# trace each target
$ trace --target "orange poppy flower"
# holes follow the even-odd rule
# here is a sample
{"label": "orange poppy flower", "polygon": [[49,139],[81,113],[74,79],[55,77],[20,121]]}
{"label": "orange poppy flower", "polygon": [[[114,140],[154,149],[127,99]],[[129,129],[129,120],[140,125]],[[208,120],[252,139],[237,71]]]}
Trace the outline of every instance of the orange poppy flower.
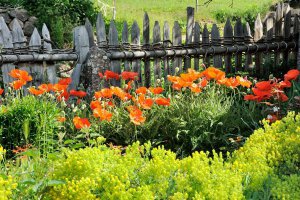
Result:
{"label": "orange poppy flower", "polygon": [[164,106],[169,106],[170,104],[170,99],[168,98],[157,98],[155,101],[156,104]]}
{"label": "orange poppy flower", "polygon": [[25,84],[26,86],[26,81],[22,80],[15,80],[17,81],[13,81],[13,82],[9,84],[13,87],[13,89],[17,90],[21,89]]}
{"label": "orange poppy flower", "polygon": [[111,88],[110,88],[113,94],[114,95],[115,95],[121,99],[122,101],[127,100],[126,96],[126,92],[121,89],[122,88],[112,86]]}
{"label": "orange poppy flower", "polygon": [[196,84],[194,84],[190,87],[189,87],[192,92],[195,93],[200,93],[202,91],[199,87],[198,88]]}
{"label": "orange poppy flower", "polygon": [[138,94],[146,94],[147,92],[147,88],[145,87],[139,87],[138,90],[137,88],[135,92]]}
{"label": "orange poppy flower", "polygon": [[212,79],[219,80],[224,78],[225,76],[225,72],[222,71],[218,69],[213,67],[210,67],[208,68],[202,72],[201,71],[201,76],[205,76],[208,80]]}
{"label": "orange poppy flower", "polygon": [[291,69],[293,70],[289,70],[284,76],[284,80],[287,81],[298,79],[296,78],[299,76],[300,72],[298,69]]}
{"label": "orange poppy flower", "polygon": [[102,89],[94,94],[95,98],[99,99],[100,98],[112,98],[113,94],[113,91],[111,89],[107,88],[104,88]]}
{"label": "orange poppy flower", "polygon": [[228,78],[224,78],[225,80],[224,85],[228,87],[235,88],[240,84],[238,79],[237,79],[233,77],[229,77],[231,78],[226,79]]}
{"label": "orange poppy flower", "polygon": [[86,92],[82,91],[70,90],[70,96],[75,96],[81,98],[85,97],[87,94]]}
{"label": "orange poppy flower", "polygon": [[173,89],[177,90],[181,90],[182,88],[182,86],[176,83],[175,82],[172,86]]}
{"label": "orange poppy flower", "polygon": [[73,122],[75,126],[76,129],[89,128],[91,125],[88,119],[86,118],[81,118],[77,116],[73,118]]}
{"label": "orange poppy flower", "polygon": [[72,79],[70,78],[63,78],[59,80],[58,83],[60,85],[69,85],[72,81]]}
{"label": "orange poppy flower", "polygon": [[30,87],[29,89],[28,87],[28,91],[32,94],[38,96],[44,93],[44,91],[35,89],[34,87]]}
{"label": "orange poppy flower", "polygon": [[176,83],[178,78],[180,78],[176,76],[172,76],[168,75],[167,78],[170,82],[174,83],[175,81]]}
{"label": "orange poppy flower", "polygon": [[58,116],[60,117],[57,117],[57,121],[61,122],[62,123],[66,121],[66,118],[62,116]]}
{"label": "orange poppy flower", "polygon": [[0,88],[0,95],[2,95],[4,91],[4,89]]}
{"label": "orange poppy flower", "polygon": [[150,93],[157,94],[161,94],[162,93],[164,89],[161,87],[154,87],[156,88],[151,87],[148,89],[152,92]]}
{"label": "orange poppy flower", "polygon": [[248,80],[243,78],[244,77],[237,76],[236,78],[241,86],[245,87],[250,88],[250,87],[252,84],[252,82]]}
{"label": "orange poppy flower", "polygon": [[59,92],[66,91],[68,87],[68,85],[54,84],[52,90],[56,92]]}
{"label": "orange poppy flower", "polygon": [[123,80],[135,80],[135,77],[139,76],[138,75],[138,73],[136,72],[131,72],[125,71],[121,73],[121,76]]}
{"label": "orange poppy flower", "polygon": [[103,120],[110,121],[111,121],[112,113],[111,113],[108,111],[104,109],[102,109],[98,107],[99,108],[95,108],[93,111],[93,116],[97,118],[100,118],[100,120],[105,121]]}
{"label": "orange poppy flower", "polygon": [[16,69],[14,69],[10,71],[9,75],[14,78],[22,80],[27,82],[28,81],[32,81],[32,76],[30,76],[28,72],[24,70]]}
{"label": "orange poppy flower", "polygon": [[136,125],[140,125],[145,122],[146,119],[147,118],[142,115],[143,114],[142,111],[135,106],[128,106],[127,108],[130,113],[129,115],[131,122],[135,124]]}
{"label": "orange poppy flower", "polygon": [[106,70],[104,74],[106,78],[106,80],[110,79],[114,79],[119,80],[120,78],[119,74],[116,73],[112,71],[108,70]]}
{"label": "orange poppy flower", "polygon": [[91,101],[90,104],[91,109],[94,110],[96,108],[101,108],[102,107],[99,101]]}
{"label": "orange poppy flower", "polygon": [[53,84],[42,84],[38,86],[38,89],[43,91],[46,92],[50,92],[53,88]]}
{"label": "orange poppy flower", "polygon": [[138,102],[143,109],[151,109],[152,106],[154,102],[151,98],[145,98],[145,94],[144,96],[143,94],[138,97]]}
{"label": "orange poppy flower", "polygon": [[208,82],[206,78],[203,78],[200,83],[200,86],[203,88],[207,86]]}

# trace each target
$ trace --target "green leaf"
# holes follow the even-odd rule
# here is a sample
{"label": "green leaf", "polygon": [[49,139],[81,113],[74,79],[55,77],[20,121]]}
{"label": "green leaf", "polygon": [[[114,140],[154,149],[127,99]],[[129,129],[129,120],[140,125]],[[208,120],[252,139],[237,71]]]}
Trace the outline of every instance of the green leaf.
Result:
{"label": "green leaf", "polygon": [[66,182],[62,180],[50,180],[47,182],[47,186],[55,186],[65,184]]}

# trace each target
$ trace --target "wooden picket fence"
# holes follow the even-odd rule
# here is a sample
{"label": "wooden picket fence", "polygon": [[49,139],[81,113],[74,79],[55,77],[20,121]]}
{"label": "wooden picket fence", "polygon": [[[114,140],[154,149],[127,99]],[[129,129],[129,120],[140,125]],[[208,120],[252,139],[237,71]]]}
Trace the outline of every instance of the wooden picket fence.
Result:
{"label": "wooden picket fence", "polygon": [[[222,33],[215,23],[210,32],[205,24],[202,30],[200,23],[195,21],[193,7],[187,7],[187,21],[185,43],[183,43],[183,35],[179,23],[175,21],[171,32],[169,23],[165,21],[163,28],[156,20],[152,32],[152,41],[150,41],[150,22],[148,14],[144,15],[142,31],[135,21],[130,29],[127,22],[124,23],[120,42],[117,29],[113,20],[110,24],[109,30],[106,30],[104,20],[101,14],[98,15],[96,25],[96,39],[94,39],[94,28],[87,19],[85,25],[74,28],[74,50],[62,50],[52,49],[48,28],[44,25],[41,38],[36,28],[28,44],[17,22],[10,33],[3,19],[0,18],[0,43],[3,47],[0,56],[0,61],[4,85],[12,81],[8,75],[8,71],[16,67],[24,69],[35,75],[34,85],[43,81],[54,83],[57,81],[55,68],[53,62],[67,60],[76,62],[72,75],[72,83],[70,88],[76,88],[83,78],[88,79],[84,81],[92,83],[99,78],[98,73],[109,69],[119,74],[123,71],[137,71],[140,77],[136,84],[147,86],[160,84],[166,80],[168,75],[178,74],[190,68],[200,70],[203,64],[207,66],[214,66],[222,69],[231,74],[244,73],[260,78],[267,77],[270,73],[281,74],[291,68],[300,67],[299,36],[299,14],[292,14],[289,4],[278,3],[276,12],[271,12],[262,20],[259,13],[255,22],[253,35],[248,23],[243,24],[239,19],[233,26],[228,19]],[[96,58],[97,62],[92,65],[88,64],[91,59]],[[114,81],[109,84],[120,86],[120,81]],[[92,72],[91,76],[84,74]],[[104,82],[104,86],[109,85]]]}

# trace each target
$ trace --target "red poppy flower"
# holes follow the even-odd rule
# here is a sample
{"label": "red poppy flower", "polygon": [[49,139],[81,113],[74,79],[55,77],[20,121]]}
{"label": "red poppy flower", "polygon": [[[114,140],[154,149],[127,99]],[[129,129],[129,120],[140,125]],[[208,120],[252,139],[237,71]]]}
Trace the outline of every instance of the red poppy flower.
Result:
{"label": "red poppy flower", "polygon": [[138,90],[137,88],[135,92],[138,94],[146,94],[147,92],[147,88],[145,87],[139,87]]}
{"label": "red poppy flower", "polygon": [[151,87],[148,89],[152,92],[150,93],[157,94],[161,94],[162,93],[164,89],[161,87],[154,87],[156,88]]}
{"label": "red poppy flower", "polygon": [[136,72],[131,72],[125,71],[121,73],[121,75],[122,79],[127,80],[135,80],[135,77],[139,76],[138,75],[138,73]]}
{"label": "red poppy flower", "polygon": [[143,109],[151,109],[152,106],[154,102],[151,98],[145,98],[145,95],[140,95],[138,98],[138,102]]}
{"label": "red poppy flower", "polygon": [[59,92],[66,91],[68,87],[68,85],[54,84],[52,90],[56,92]]}
{"label": "red poppy flower", "polygon": [[82,91],[70,90],[70,96],[75,96],[81,98],[85,97],[87,94],[86,92]]}
{"label": "red poppy flower", "polygon": [[168,98],[157,98],[155,101],[156,104],[164,106],[169,106],[170,104],[170,99]]}
{"label": "red poppy flower", "polygon": [[76,117],[73,118],[73,122],[75,126],[76,129],[89,128],[91,125],[87,118],[81,118],[76,116]]}
{"label": "red poppy flower", "polygon": [[257,82],[255,86],[257,89],[263,91],[267,91],[271,90],[272,86],[273,88],[273,83],[272,85],[271,81],[260,81],[262,82]]}
{"label": "red poppy flower", "polygon": [[106,80],[110,79],[114,79],[119,80],[120,78],[119,74],[116,73],[112,71],[106,70],[104,76],[105,74]]}
{"label": "red poppy flower", "polygon": [[28,88],[28,91],[32,94],[38,96],[44,93],[44,91],[42,90],[38,90],[33,87],[29,87],[31,88]]}
{"label": "red poppy flower", "polygon": [[105,78],[104,77],[103,73],[99,72],[98,74],[101,79]]}
{"label": "red poppy flower", "polygon": [[60,80],[59,79],[58,84],[63,85],[69,85],[72,81],[72,79],[70,78],[64,78]]}
{"label": "red poppy flower", "polygon": [[200,86],[203,88],[207,86],[208,82],[206,78],[203,78],[200,83]]}
{"label": "red poppy flower", "polygon": [[60,101],[62,101],[64,99],[66,102],[68,100],[70,96],[68,92],[66,90],[64,91],[58,96],[57,95],[57,100]]}
{"label": "red poppy flower", "polygon": [[99,101],[91,101],[90,106],[93,111],[95,108],[101,108],[102,107]]}
{"label": "red poppy flower", "polygon": [[289,70],[284,76],[284,80],[287,81],[298,79],[296,78],[299,76],[300,72],[298,69],[291,69],[293,70]]}
{"label": "red poppy flower", "polygon": [[250,100],[257,101],[259,97],[260,96],[250,95],[245,95],[244,98],[244,100]]}
{"label": "red poppy flower", "polygon": [[0,88],[0,95],[2,95],[4,91],[4,89]]}

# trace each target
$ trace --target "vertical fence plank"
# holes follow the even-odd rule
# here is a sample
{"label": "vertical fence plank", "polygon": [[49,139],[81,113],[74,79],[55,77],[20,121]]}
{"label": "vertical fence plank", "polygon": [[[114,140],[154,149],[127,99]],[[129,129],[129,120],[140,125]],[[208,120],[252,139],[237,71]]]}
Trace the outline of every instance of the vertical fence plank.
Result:
{"label": "vertical fence plank", "polygon": [[[293,34],[293,38],[298,45],[299,48],[300,46],[300,39],[299,35],[300,37],[299,31],[300,28],[299,15],[297,14],[294,15]],[[296,50],[294,54],[295,59],[296,57],[297,63],[296,63],[297,65],[297,69],[299,69],[300,71],[300,48],[296,49]]]}
{"label": "vertical fence plank", "polygon": [[87,31],[89,39],[89,46],[92,47],[95,45],[94,40],[94,36],[93,27],[91,23],[88,18],[86,18],[85,23],[85,27]]}
{"label": "vertical fence plank", "polygon": [[[192,7],[187,7],[187,19],[186,36],[186,41],[185,43],[187,47],[193,43],[192,38],[193,40],[193,34],[194,18],[194,8]],[[191,67],[191,58],[187,56],[186,56],[184,60],[184,71]]]}
{"label": "vertical fence plank", "polygon": [[[229,18],[228,18],[225,25],[224,30],[224,46],[228,48],[228,47],[232,46],[233,42],[233,29]],[[232,54],[230,53],[226,53],[225,56],[224,61],[225,65],[225,69],[226,73],[232,73],[233,71],[231,60],[232,60]]]}
{"label": "vertical fence plank", "polygon": [[[245,64],[245,70],[249,72],[250,75],[252,75],[253,69],[253,65],[252,54],[251,54],[247,52],[246,51]],[[253,38],[251,32],[250,26],[248,22],[247,22],[244,28],[244,33],[245,43],[249,45],[250,44],[252,44],[252,40]]]}
{"label": "vertical fence plank", "polygon": [[[163,42],[164,48],[168,48],[170,44],[169,43],[168,41],[170,41],[170,30],[169,25],[167,21],[164,22],[163,32],[163,36],[164,44]],[[167,57],[165,57],[163,61],[164,63],[164,79],[166,84],[167,79],[167,75],[170,74],[170,67],[169,58]]]}
{"label": "vertical fence plank", "polygon": [[[198,46],[197,47],[201,48],[200,47],[200,42],[201,30],[200,25],[197,21],[195,24],[194,31],[194,44]],[[199,57],[196,55],[194,58],[194,69],[198,71],[199,69]]]}
{"label": "vertical fence plank", "polygon": [[100,48],[107,45],[106,35],[105,26],[104,20],[102,15],[100,12],[97,17],[96,26],[97,42],[99,48],[100,46]]}
{"label": "vertical fence plank", "polygon": [[[118,35],[117,29],[113,20],[110,22],[109,33],[109,39],[108,44],[109,42],[109,47],[115,49],[115,48],[119,48]],[[110,60],[110,65],[111,69],[110,70],[118,74],[122,74],[121,73],[120,61],[118,60],[112,60],[111,62]],[[120,80],[118,80],[112,79],[111,81],[111,85],[121,87]]]}
{"label": "vertical fence plank", "polygon": [[[275,38],[277,42],[280,42],[282,40],[283,32],[283,8],[281,3],[278,3],[277,5],[276,14],[275,31]],[[281,53],[277,51],[275,54],[275,67],[278,68],[280,63],[280,55]]]}
{"label": "vertical fence plank", "polygon": [[[216,47],[217,47],[221,46],[220,41],[220,35],[219,30],[216,24],[213,24],[212,30],[211,33],[212,44],[213,48]],[[222,67],[222,56],[220,55],[214,55],[213,58],[213,62],[215,67],[220,68]]]}
{"label": "vertical fence plank", "polygon": [[[26,39],[24,35],[23,31],[20,25],[18,20],[15,18],[12,22],[12,38],[14,47],[16,50],[20,48],[24,48],[26,45]],[[28,64],[26,63],[18,63],[18,67],[19,69],[27,71],[30,75],[31,73],[31,72]],[[25,88],[23,91],[25,95],[27,94],[27,90]],[[30,82],[25,86],[30,86],[31,84],[31,82]]]}
{"label": "vertical fence plank", "polygon": [[[3,17],[0,17],[0,46],[1,46],[6,49],[11,49],[13,48],[12,37],[11,33],[8,28]],[[4,87],[7,88],[7,85],[14,80],[10,77],[8,74],[11,70],[15,68],[16,67],[12,64],[3,64],[1,67],[3,79]]]}
{"label": "vertical fence plank", "polygon": [[[44,66],[46,66],[47,74],[48,81],[53,84],[57,82],[56,69],[56,68],[55,64],[50,62],[50,63],[47,64],[44,60],[43,65]],[[51,40],[49,31],[46,25],[44,24],[43,23],[42,31],[42,35],[44,42],[43,47],[47,52],[51,52],[52,50],[52,46],[50,42]]]}
{"label": "vertical fence plank", "polygon": [[[176,22],[175,20],[172,32],[173,49],[174,48],[175,48],[182,45],[182,36],[181,29],[177,20]],[[180,57],[175,57],[173,61],[173,67],[172,74],[174,75],[178,73],[181,73],[182,69],[182,58]]]}
{"label": "vertical fence plank", "polygon": [[[143,23],[143,44],[145,49],[149,49],[150,43],[150,24],[149,17],[147,13],[144,14]],[[146,58],[144,61],[144,67],[145,81],[145,85],[146,87],[150,87],[151,83],[151,74],[150,63],[150,59]]]}
{"label": "vertical fence plank", "polygon": [[[156,20],[154,25],[153,32],[153,41],[154,49],[156,45],[159,46],[158,44],[161,42],[160,27],[158,20],[157,22]],[[157,79],[160,79],[161,77],[161,59],[159,58],[154,58],[154,82],[156,86],[157,84]]]}
{"label": "vertical fence plank", "polygon": [[[235,44],[238,45],[244,45],[244,37],[243,26],[240,18],[239,18],[236,23],[234,27],[234,36]],[[235,67],[236,71],[241,71],[242,69],[242,53],[236,53],[235,56]]]}
{"label": "vertical fence plank", "polygon": [[[265,22],[266,24],[266,41],[267,45],[272,42],[274,35],[274,21],[275,13],[269,13],[269,17],[267,18]],[[266,70],[266,74],[268,74],[273,71],[273,62],[271,57],[271,53],[267,53],[266,57],[265,58]]]}
{"label": "vertical fence plank", "polygon": [[[291,9],[289,5],[288,3],[285,9],[284,24],[284,38],[285,42],[289,42],[291,38]],[[286,72],[289,68],[290,70],[289,61],[289,51],[290,50],[286,49],[283,54],[283,64],[284,72]]]}
{"label": "vertical fence plank", "polygon": [[[206,23],[204,26],[202,37],[202,45],[204,50],[208,49],[210,45],[209,34]],[[205,54],[203,60],[203,64],[204,62],[205,66],[209,67],[210,65],[210,57]]]}
{"label": "vertical fence plank", "polygon": [[84,66],[84,61],[85,63],[89,50],[89,39],[87,31],[85,27],[86,26],[79,26],[74,29],[73,34],[74,47],[76,52],[79,56],[78,61],[73,71],[71,76],[72,80],[71,85],[70,83],[69,89],[76,89],[80,81],[80,76]]}
{"label": "vertical fence plank", "polygon": [[[136,45],[138,47],[140,44],[140,29],[136,21],[134,21],[134,22],[131,29],[131,41],[132,45]],[[141,86],[143,82],[142,79],[141,62],[141,60],[139,59],[134,59],[132,62],[132,67],[134,72],[138,72],[139,76],[139,80],[135,83],[138,84],[140,86]]]}
{"label": "vertical fence plank", "polygon": [[[263,36],[263,26],[261,21],[260,14],[258,14],[258,15],[255,22],[255,27],[254,40],[256,43],[261,42],[261,40]],[[261,77],[263,75],[262,60],[262,53],[260,52],[256,52],[255,55],[255,65],[256,75],[257,77]]]}
{"label": "vertical fence plank", "polygon": [[[32,68],[31,70],[33,77],[34,80],[32,81],[35,86],[37,86],[45,82],[44,77],[46,69],[45,68],[42,63],[38,63],[36,62],[32,64]],[[33,53],[33,55],[38,54],[42,46],[41,41],[41,37],[39,34],[37,29],[35,28],[32,35],[31,36],[29,44],[29,48]]]}
{"label": "vertical fence plank", "polygon": [[[123,23],[122,36],[122,44],[124,48],[128,48],[129,46],[129,41],[128,26],[127,22],[126,21]],[[125,59],[124,62],[124,70],[127,71],[131,71],[130,66],[130,65],[129,61]]]}

